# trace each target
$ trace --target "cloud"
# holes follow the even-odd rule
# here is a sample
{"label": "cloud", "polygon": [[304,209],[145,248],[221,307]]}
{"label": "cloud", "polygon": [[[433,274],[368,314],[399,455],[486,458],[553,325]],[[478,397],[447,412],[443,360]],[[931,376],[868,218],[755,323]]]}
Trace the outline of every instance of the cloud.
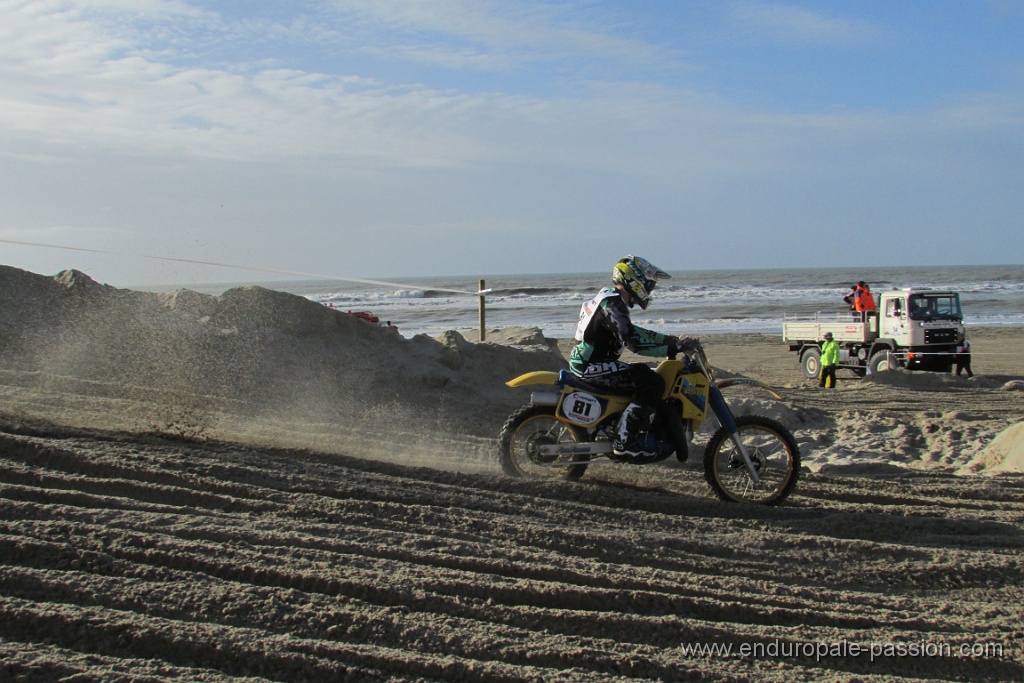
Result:
{"label": "cloud", "polygon": [[[494,132],[489,120],[514,126],[518,107],[530,118],[548,105],[530,98],[439,90],[413,82],[382,83],[371,77],[277,66],[273,60],[215,63],[194,57],[220,40],[237,45],[244,56],[246,43],[288,41],[297,35],[296,23],[312,27],[314,19],[301,17],[284,24],[261,19],[234,20],[176,2],[123,3],[110,1],[97,3],[21,3],[0,22],[0,67],[5,86],[0,98],[0,137],[9,151],[33,143],[58,156],[88,149],[139,154],[175,154],[187,157],[263,160],[327,156],[402,166],[447,166],[472,162],[481,156],[482,137]],[[471,3],[456,6],[403,4],[360,9],[361,18],[411,34],[426,31],[455,35],[475,44],[469,51],[485,56],[499,42],[512,52],[526,34],[533,46],[565,43],[566,30],[541,32],[542,18],[519,12],[491,17]],[[429,42],[400,48],[403,58],[467,64],[465,46]],[[304,40],[338,40],[339,28],[316,23],[319,29],[302,33]],[[445,10],[462,19],[442,22]],[[378,38],[372,45],[388,44]]]}
{"label": "cloud", "polygon": [[884,28],[863,20],[830,15],[795,5],[751,1],[735,3],[731,9],[731,18],[735,25],[745,33],[778,43],[797,47],[826,46],[848,47],[876,42],[885,36],[886,32]]}
{"label": "cloud", "polygon": [[361,30],[361,48],[386,57],[433,63],[448,67],[487,70],[505,70],[528,63],[587,58],[607,63],[623,60],[633,63],[661,60],[658,51],[646,41],[616,35],[607,29],[622,23],[609,9],[575,3],[514,3],[489,0],[438,0],[430,2],[410,2],[406,0],[385,0],[369,3],[352,0],[336,0],[329,5],[348,22],[353,21]]}
{"label": "cloud", "polygon": [[[219,33],[232,40],[281,37],[280,24],[259,20],[234,21],[180,4],[149,1],[122,15],[123,4],[24,3],[8,16],[0,53],[5,87],[0,97],[0,139],[8,155],[30,147],[55,159],[99,154],[143,158],[244,160],[267,164],[302,159],[357,167],[448,168],[503,161],[575,164],[595,161],[588,151],[570,148],[570,143],[602,135],[601,129],[629,126],[634,117],[616,102],[623,93],[585,91],[553,98],[487,91],[475,94],[411,83],[384,83],[369,77],[240,63],[188,65],[190,51]],[[388,14],[374,3],[371,18],[409,32],[428,30],[464,36],[489,49],[499,43],[513,49],[521,40],[566,51],[568,29],[542,29],[553,9],[546,5],[537,13],[503,11],[493,18],[471,3],[454,6],[401,3]],[[600,44],[599,35],[576,31],[576,43]],[[462,20],[445,23],[442,10],[459,14]],[[203,29],[195,36],[187,29],[202,24]],[[457,55],[459,47],[447,46],[448,55]]]}

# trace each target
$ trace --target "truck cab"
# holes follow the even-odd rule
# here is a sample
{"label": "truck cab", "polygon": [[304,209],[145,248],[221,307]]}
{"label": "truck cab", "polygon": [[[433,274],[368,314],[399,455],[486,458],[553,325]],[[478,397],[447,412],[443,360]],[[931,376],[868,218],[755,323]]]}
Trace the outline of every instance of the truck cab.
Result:
{"label": "truck cab", "polygon": [[878,308],[878,337],[875,341],[871,356],[879,350],[882,345],[888,346],[890,351],[898,351],[901,356],[901,364],[910,369],[950,371],[959,337],[964,332],[962,311],[958,292],[905,288],[890,290],[882,293]]}

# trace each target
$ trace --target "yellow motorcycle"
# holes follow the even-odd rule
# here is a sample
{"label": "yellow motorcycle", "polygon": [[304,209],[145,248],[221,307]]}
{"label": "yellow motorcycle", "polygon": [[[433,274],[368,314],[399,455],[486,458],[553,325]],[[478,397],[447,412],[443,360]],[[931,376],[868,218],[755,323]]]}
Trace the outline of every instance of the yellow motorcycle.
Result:
{"label": "yellow motorcycle", "polygon": [[506,383],[511,386],[551,385],[553,389],[532,392],[530,403],[513,412],[504,424],[499,439],[499,456],[503,472],[514,477],[579,479],[593,461],[601,459],[640,465],[663,461],[674,454],[679,461],[687,460],[690,439],[706,418],[709,406],[721,425],[706,444],[703,466],[705,479],[720,499],[730,502],[748,502],[772,505],[782,502],[795,488],[800,470],[800,450],[790,430],[774,419],[753,415],[734,417],[720,390],[739,383],[759,386],[782,398],[768,386],[751,379],[739,378],[716,381],[702,345],[696,343],[692,352],[683,355],[684,360],[663,360],[655,370],[665,381],[666,390],[645,436],[649,455],[634,457],[615,456],[611,447],[621,414],[633,397],[588,385],[567,370],[529,372]]}

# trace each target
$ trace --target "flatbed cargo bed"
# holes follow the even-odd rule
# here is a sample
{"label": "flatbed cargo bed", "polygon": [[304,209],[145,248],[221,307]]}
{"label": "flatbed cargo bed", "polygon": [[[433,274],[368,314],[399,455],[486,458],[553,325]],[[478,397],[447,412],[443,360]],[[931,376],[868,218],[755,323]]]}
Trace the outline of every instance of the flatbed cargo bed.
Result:
{"label": "flatbed cargo bed", "polygon": [[785,317],[783,327],[783,341],[788,343],[797,342],[807,342],[821,339],[826,332],[831,332],[837,342],[869,342],[877,337],[877,316],[870,316],[867,322],[855,320],[849,312],[839,313],[824,313],[820,312],[812,316],[803,316]]}

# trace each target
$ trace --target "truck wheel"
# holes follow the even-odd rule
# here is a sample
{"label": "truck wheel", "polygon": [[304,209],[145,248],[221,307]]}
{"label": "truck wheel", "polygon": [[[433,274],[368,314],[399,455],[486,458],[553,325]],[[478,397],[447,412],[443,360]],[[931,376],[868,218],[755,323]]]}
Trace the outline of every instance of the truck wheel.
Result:
{"label": "truck wheel", "polygon": [[885,371],[896,368],[895,362],[890,363],[891,356],[889,351],[882,350],[884,351],[879,351],[872,355],[869,361],[869,367],[871,374]]}
{"label": "truck wheel", "polygon": [[805,376],[810,379],[816,379],[819,377],[821,368],[820,361],[820,350],[812,347],[805,350],[801,358],[801,363]]}

